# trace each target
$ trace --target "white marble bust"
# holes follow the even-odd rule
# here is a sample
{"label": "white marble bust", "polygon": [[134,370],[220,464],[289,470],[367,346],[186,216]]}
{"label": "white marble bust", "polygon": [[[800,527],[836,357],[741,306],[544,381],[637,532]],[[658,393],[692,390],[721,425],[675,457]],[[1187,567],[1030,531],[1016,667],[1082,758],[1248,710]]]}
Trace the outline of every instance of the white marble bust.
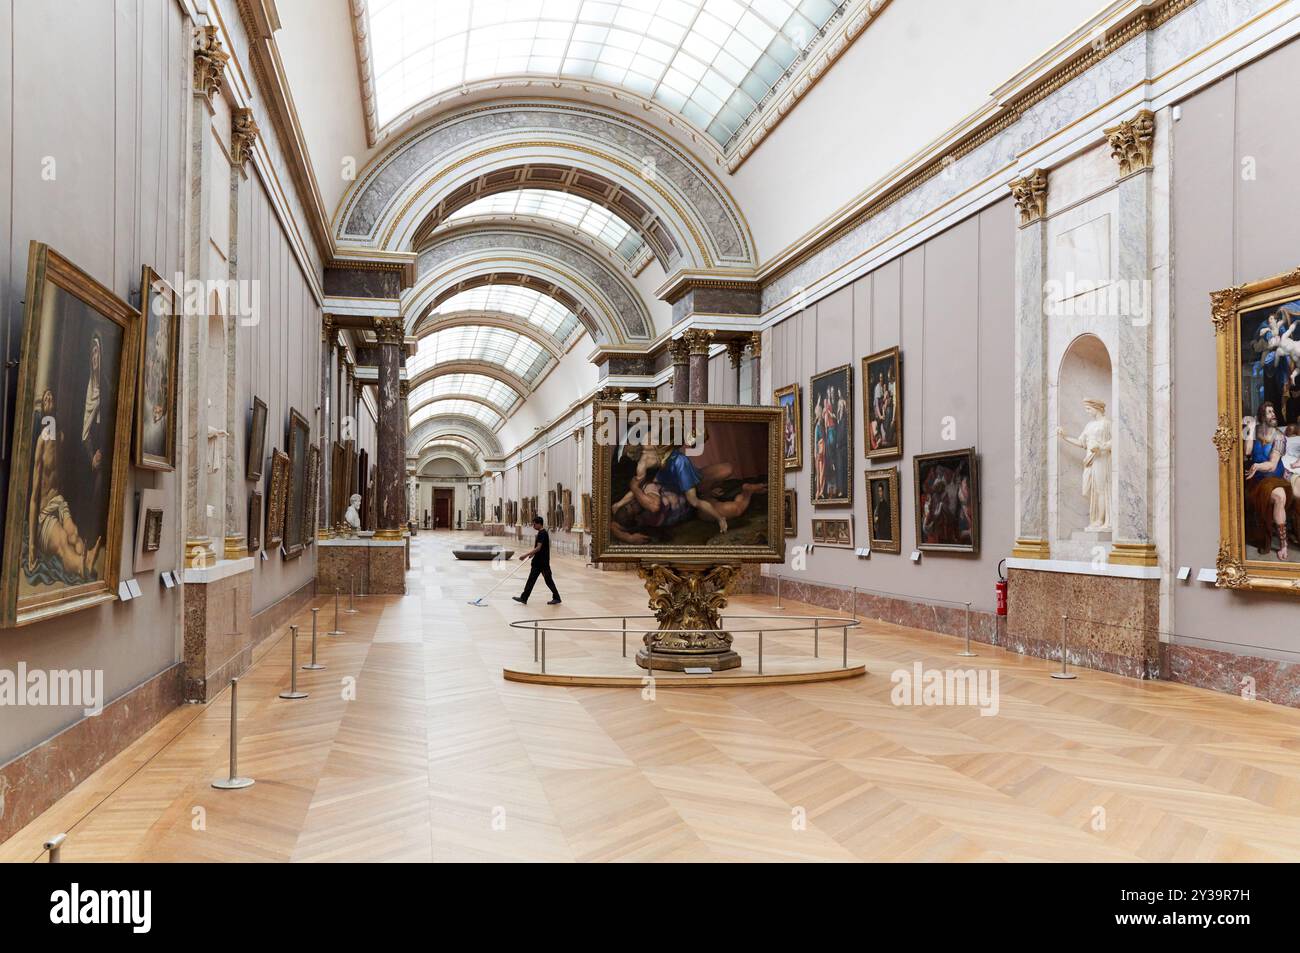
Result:
{"label": "white marble bust", "polygon": [[359,494],[353,494],[350,498],[350,504],[345,514],[345,521],[351,530],[355,532],[359,530],[361,525],[359,515],[359,510],[362,498]]}

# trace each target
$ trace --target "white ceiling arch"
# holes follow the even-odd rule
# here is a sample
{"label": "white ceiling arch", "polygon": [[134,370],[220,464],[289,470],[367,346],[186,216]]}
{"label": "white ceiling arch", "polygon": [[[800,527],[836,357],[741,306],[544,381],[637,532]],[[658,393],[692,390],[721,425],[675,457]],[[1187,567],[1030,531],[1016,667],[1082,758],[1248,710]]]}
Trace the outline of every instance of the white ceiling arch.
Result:
{"label": "white ceiling arch", "polygon": [[428,448],[420,455],[414,467],[414,471],[417,476],[431,476],[424,471],[434,462],[440,460],[448,460],[453,462],[461,468],[466,476],[478,476],[482,471],[482,464],[480,460],[470,457],[452,445],[434,445]]}
{"label": "white ceiling arch", "polygon": [[527,398],[533,391],[531,384],[498,364],[487,361],[475,360],[459,360],[437,363],[424,368],[409,378],[409,395],[415,395],[421,386],[447,375],[458,375],[462,374],[491,377],[510,388],[522,400]]}
{"label": "white ceiling arch", "polygon": [[413,426],[422,422],[431,413],[437,413],[439,409],[446,409],[445,405],[464,402],[473,404],[483,408],[485,412],[490,412],[491,417],[480,415],[483,422],[497,430],[509,414],[499,406],[480,396],[471,394],[447,394],[422,400],[417,403],[409,403],[408,423]]}
{"label": "white ceiling arch", "polygon": [[474,398],[484,401],[507,417],[518,407],[524,396],[505,381],[498,377],[480,373],[447,372],[428,377],[417,387],[410,388],[408,395],[408,405],[414,407],[426,401],[440,397]]}
{"label": "white ceiling arch", "polygon": [[473,418],[454,415],[433,417],[409,431],[407,438],[406,456],[418,455],[424,447],[434,439],[449,439],[463,442],[472,447],[480,458],[497,457],[502,454],[497,436]]}
{"label": "white ceiling arch", "polygon": [[516,315],[504,312],[463,310],[447,313],[439,311],[429,312],[417,319],[413,333],[417,340],[442,330],[459,327],[493,327],[503,329],[529,338],[549,353],[553,359],[559,360],[566,351],[566,344],[537,326]]}

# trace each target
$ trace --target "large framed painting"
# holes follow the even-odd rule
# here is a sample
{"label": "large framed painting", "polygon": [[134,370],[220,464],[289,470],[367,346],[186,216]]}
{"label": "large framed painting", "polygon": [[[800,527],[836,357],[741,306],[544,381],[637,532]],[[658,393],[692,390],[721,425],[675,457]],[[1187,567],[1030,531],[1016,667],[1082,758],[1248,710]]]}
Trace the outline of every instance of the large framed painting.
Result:
{"label": "large framed painting", "polygon": [[974,448],[920,454],[914,457],[914,502],[917,548],[924,551],[977,552],[979,547],[979,522],[978,461]]}
{"label": "large framed painting", "polygon": [[271,455],[271,466],[267,492],[265,544],[267,548],[281,545],[283,540],[290,467],[290,457],[285,453],[273,447]]}
{"label": "large framed painting", "polygon": [[903,451],[902,411],[901,353],[899,347],[892,347],[862,358],[863,403],[864,407],[864,454],[869,459],[887,458],[901,455]]}
{"label": "large framed painting", "polygon": [[121,563],[125,492],[131,451],[134,400],[140,350],[140,313],[48,246],[33,241],[29,248],[21,358],[18,368],[4,542],[1,621],[8,626],[25,625],[116,599]]}
{"label": "large framed painting", "polygon": [[287,559],[297,558],[303,552],[305,541],[308,453],[310,445],[310,426],[306,418],[295,409],[290,408],[287,439],[289,463],[289,475],[282,547],[283,556]]}
{"label": "large framed painting", "polygon": [[783,411],[783,439],[782,450],[784,467],[788,470],[796,470],[802,468],[802,422],[800,400],[800,388],[796,382],[774,391],[773,396],[775,405]]}
{"label": "large framed painting", "polygon": [[785,489],[783,495],[783,532],[785,537],[793,537],[797,535],[797,492],[792,489]]}
{"label": "large framed painting", "polygon": [[901,528],[899,500],[899,472],[897,466],[867,470],[865,483],[869,509],[868,513],[870,549],[874,552],[897,554],[901,552]]}
{"label": "large framed painting", "polygon": [[852,366],[844,365],[811,378],[809,392],[810,426],[812,459],[811,478],[811,501],[814,506],[845,505],[852,503],[853,474],[850,468],[853,424]]}
{"label": "large framed painting", "polygon": [[179,375],[180,317],[175,290],[149,266],[143,266],[141,287],[142,302],[141,319],[142,326],[141,361],[135,413],[135,466],[147,469],[169,471],[176,467],[176,412]]}
{"label": "large framed painting", "polygon": [[267,415],[267,406],[265,402],[254,395],[249,426],[245,478],[250,481],[260,480],[263,474],[265,455],[265,446]]}
{"label": "large framed painting", "polygon": [[853,519],[849,517],[813,517],[812,522],[812,540],[814,544],[840,548],[854,548]]}
{"label": "large framed painting", "polygon": [[593,559],[689,563],[785,561],[779,494],[784,475],[780,408],[766,407],[601,401],[596,404],[593,446]]}
{"label": "large framed painting", "polygon": [[1217,585],[1225,588],[1300,593],[1300,545],[1295,542],[1300,529],[1300,270],[1212,293],[1211,308],[1218,353],[1218,419],[1213,438],[1219,461],[1219,502],[1220,544],[1217,559]]}
{"label": "large framed painting", "polygon": [[315,542],[320,499],[321,471],[321,451],[314,443],[308,448],[307,471],[307,485],[304,503],[303,519],[304,523],[304,542],[308,544]]}

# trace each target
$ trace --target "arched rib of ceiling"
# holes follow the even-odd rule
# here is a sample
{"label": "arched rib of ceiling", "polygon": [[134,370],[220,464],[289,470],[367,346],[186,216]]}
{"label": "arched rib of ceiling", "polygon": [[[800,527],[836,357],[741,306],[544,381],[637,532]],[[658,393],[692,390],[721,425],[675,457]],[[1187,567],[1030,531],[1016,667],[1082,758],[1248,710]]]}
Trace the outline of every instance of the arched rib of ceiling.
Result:
{"label": "arched rib of ceiling", "polygon": [[583,170],[629,188],[663,219],[680,226],[671,230],[682,245],[682,267],[752,270],[757,264],[749,228],[736,203],[719,180],[675,143],[628,115],[584,104],[531,101],[495,104],[448,115],[399,138],[379,154],[353,182],[340,205],[334,226],[341,252],[410,251],[420,226],[449,194],[487,173],[522,165],[545,164]]}
{"label": "arched rib of ceiling", "polygon": [[[495,432],[504,422],[505,418],[495,406],[480,398],[468,396],[466,397],[442,397],[424,401],[410,409],[408,417],[408,425],[412,427],[417,426],[426,419],[441,414],[454,414],[474,417]],[[457,407],[462,402],[473,407]]]}
{"label": "arched rib of ceiling", "polygon": [[416,455],[432,438],[452,435],[460,437],[474,445],[477,449],[481,457],[499,457],[502,453],[499,441],[495,434],[473,418],[456,415],[446,415],[429,419],[409,431],[406,444],[407,456]]}
{"label": "arched rib of ceiling", "polygon": [[419,453],[415,454],[417,458],[422,455],[437,449],[451,449],[461,453],[476,461],[482,461],[481,448],[471,440],[454,433],[442,433],[429,438],[421,445]]}
{"label": "arched rib of ceiling", "polygon": [[524,396],[508,384],[496,377],[480,374],[444,373],[427,380],[418,388],[410,388],[408,395],[408,405],[413,407],[433,399],[453,397],[482,399],[505,416],[509,416],[519,405]]}
{"label": "arched rib of ceiling", "polygon": [[[533,192],[553,192],[575,197],[597,208],[603,209],[642,239],[667,273],[677,264],[688,244],[678,236],[685,231],[685,223],[675,222],[677,216],[657,210],[641,189],[632,183],[616,181],[606,175],[580,168],[539,163],[518,165],[480,172],[446,193],[418,226],[412,240],[412,247],[419,248],[428,242],[438,228],[455,220],[456,214],[486,199],[512,193],[528,199]],[[526,214],[567,223],[572,216],[562,219],[547,215],[547,204],[542,204]],[[526,207],[532,209],[538,204],[528,201]],[[512,214],[520,214],[517,201]]]}
{"label": "arched rib of ceiling", "polygon": [[479,395],[466,393],[457,393],[453,392],[420,399],[417,403],[408,401],[409,409],[408,420],[413,420],[422,409],[430,405],[446,401],[466,401],[475,403],[491,411],[503,421],[508,417],[510,412],[499,405]]}
{"label": "arched rib of ceiling", "polygon": [[[630,259],[606,242],[558,220],[526,215],[493,213],[454,218],[445,223],[442,229],[433,231],[433,235],[456,228],[498,228],[515,226],[543,235],[550,235],[578,243],[594,256],[607,262],[611,267],[635,278],[654,257],[650,249],[634,231],[627,231],[628,241],[634,243],[634,258]],[[485,200],[490,203],[498,198],[508,199],[509,192]]]}
{"label": "arched rib of ceiling", "polygon": [[468,457],[450,446],[436,446],[420,456],[415,468],[416,476],[431,476],[424,472],[429,465],[439,460],[449,460],[461,467],[465,476],[478,476],[482,471],[481,462]]}
{"label": "arched rib of ceiling", "polygon": [[411,377],[408,385],[409,393],[414,394],[419,386],[427,382],[449,374],[475,374],[491,377],[510,387],[522,400],[532,393],[532,388],[529,383],[497,364],[485,361],[466,360],[441,362],[421,369],[415,376]]}
{"label": "arched rib of ceiling", "polygon": [[422,338],[417,344],[415,352],[406,362],[407,375],[415,379],[428,367],[463,361],[479,361],[492,364],[532,385],[554,366],[556,359],[543,347],[514,328],[490,327],[479,322],[456,327],[439,329]]}
{"label": "arched rib of ceiling", "polygon": [[427,313],[417,318],[413,334],[419,340],[438,331],[455,327],[480,326],[502,328],[529,338],[552,355],[555,360],[562,358],[565,351],[565,344],[517,315],[492,311],[459,311],[451,313]]}

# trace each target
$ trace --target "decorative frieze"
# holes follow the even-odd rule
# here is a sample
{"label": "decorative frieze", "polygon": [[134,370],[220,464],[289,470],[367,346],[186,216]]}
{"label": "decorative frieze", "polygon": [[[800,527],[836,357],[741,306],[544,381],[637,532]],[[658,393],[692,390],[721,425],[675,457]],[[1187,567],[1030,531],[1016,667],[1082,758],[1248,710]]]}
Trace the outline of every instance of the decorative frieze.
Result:
{"label": "decorative frieze", "polygon": [[1144,109],[1139,112],[1136,117],[1104,130],[1111,148],[1112,157],[1118,162],[1121,178],[1152,167],[1155,129],[1155,117],[1153,111]]}
{"label": "decorative frieze", "polygon": [[194,93],[208,97],[221,92],[224,68],[231,56],[223,49],[216,26],[206,26],[195,29],[195,40],[193,77]]}
{"label": "decorative frieze", "polygon": [[243,168],[252,152],[259,134],[259,128],[253,117],[253,110],[249,108],[237,108],[232,115],[231,144],[231,158],[234,165]]}
{"label": "decorative frieze", "polygon": [[1048,186],[1047,171],[1042,169],[1035,169],[1026,176],[1013,180],[1009,186],[1019,214],[1019,224],[1022,228],[1039,220],[1046,214],[1046,202]]}

